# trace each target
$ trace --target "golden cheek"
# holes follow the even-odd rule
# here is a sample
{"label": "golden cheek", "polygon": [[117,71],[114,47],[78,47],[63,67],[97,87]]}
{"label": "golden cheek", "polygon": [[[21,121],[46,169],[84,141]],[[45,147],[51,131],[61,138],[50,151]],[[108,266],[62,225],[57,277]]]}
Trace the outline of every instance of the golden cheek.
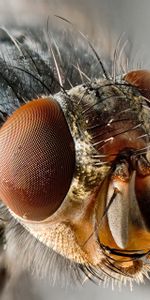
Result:
{"label": "golden cheek", "polygon": [[50,98],[48,99],[40,99],[29,102],[17,110],[5,123],[0,130],[0,199],[16,214],[21,217],[36,221],[45,219],[54,213],[62,203],[69,189],[73,175],[75,164],[75,158],[74,143],[62,110],[57,102]]}

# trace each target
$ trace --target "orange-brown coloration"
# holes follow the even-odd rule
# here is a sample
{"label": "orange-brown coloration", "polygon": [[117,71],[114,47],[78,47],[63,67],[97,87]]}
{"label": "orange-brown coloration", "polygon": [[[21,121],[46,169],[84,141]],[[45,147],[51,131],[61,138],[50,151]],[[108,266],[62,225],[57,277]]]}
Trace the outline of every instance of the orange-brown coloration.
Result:
{"label": "orange-brown coloration", "polygon": [[[100,191],[105,195],[112,180],[118,184],[116,185],[122,189],[117,192],[122,194],[122,198],[120,201],[126,200],[126,210],[124,215],[124,219],[127,214],[128,222],[126,232],[128,233],[128,237],[126,245],[121,250],[122,256],[112,253],[108,251],[109,258],[116,262],[119,268],[123,268],[125,272],[129,273],[130,270],[132,274],[132,269],[126,270],[130,267],[135,266],[135,262],[129,256],[129,250],[132,253],[138,251],[146,255],[150,249],[149,214],[150,214],[149,207],[149,187],[150,171],[148,166],[144,160],[138,159],[137,167],[134,185],[132,187],[135,192],[136,197],[137,201],[136,205],[139,205],[140,210],[139,218],[136,223],[136,209],[131,211],[129,206],[131,205],[134,195],[134,194],[129,195],[130,190],[129,186],[133,170],[131,164],[130,166],[132,171],[128,173],[126,169],[127,164],[123,165],[121,169],[115,169],[114,173],[107,178],[102,185]],[[97,208],[97,219],[101,220],[98,226],[98,230],[97,230],[100,243],[102,245],[108,249],[112,249],[120,251],[120,248],[116,241],[113,237],[109,223],[109,210],[111,207],[108,210],[108,214],[103,214],[105,208],[107,203],[105,197],[100,194],[100,201],[102,201]],[[113,218],[119,217],[116,213]],[[139,261],[139,268],[141,266]],[[125,195],[126,191],[129,192]],[[126,188],[123,187],[126,185]]]}
{"label": "orange-brown coloration", "polygon": [[128,82],[132,85],[138,88],[139,92],[145,97],[149,99],[150,99],[150,71],[144,70],[136,70],[128,73],[124,76],[124,80]]}
{"label": "orange-brown coloration", "polygon": [[[114,160],[119,153],[125,148],[132,149],[138,149],[143,148],[146,146],[146,142],[144,140],[140,139],[137,137],[143,134],[143,132],[141,128],[134,129],[134,126],[131,121],[126,122],[120,121],[119,123],[118,121],[116,128],[112,126],[113,130],[113,134],[114,136],[118,134],[119,135],[114,138],[110,138],[103,146],[98,149],[102,154],[106,154],[107,152],[107,157],[104,159],[110,161],[114,161]],[[109,132],[106,132],[105,134],[107,140],[107,134],[109,137]],[[133,128],[133,131],[132,129],[129,133],[130,128]],[[119,127],[119,131],[118,129]]]}
{"label": "orange-brown coloration", "polygon": [[73,176],[75,160],[74,145],[69,129],[62,111],[58,103],[51,98],[47,99],[40,99],[29,102],[14,112],[12,116],[8,119],[0,130],[0,199],[16,214],[21,217],[31,220],[42,220],[48,217],[56,211],[64,199],[68,191]]}
{"label": "orange-brown coloration", "polygon": [[[150,233],[147,231],[143,229],[139,229],[139,228],[135,226],[131,226],[133,227],[129,229],[129,240],[127,245],[124,251],[127,250],[133,250],[143,251],[147,252],[149,250],[150,246]],[[102,244],[109,247],[109,248],[120,249],[115,242],[111,234],[108,224],[107,219],[105,219],[101,225],[100,229],[99,230],[99,238]],[[116,257],[116,259],[121,260],[121,259],[120,257]],[[122,259],[123,261],[126,258],[124,257]]]}

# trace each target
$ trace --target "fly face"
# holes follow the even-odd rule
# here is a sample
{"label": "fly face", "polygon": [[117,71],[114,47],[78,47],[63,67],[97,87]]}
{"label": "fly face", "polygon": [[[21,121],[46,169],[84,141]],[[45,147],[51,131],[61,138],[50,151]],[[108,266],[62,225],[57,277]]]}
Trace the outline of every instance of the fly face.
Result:
{"label": "fly face", "polygon": [[[50,248],[73,263],[89,277],[94,280],[103,279],[110,276],[117,280],[139,280],[149,269],[147,261],[150,249],[149,218],[150,210],[149,199],[150,165],[149,138],[150,130],[149,97],[149,87],[150,73],[143,71],[136,71],[127,74],[119,81],[114,81],[108,78],[94,80],[51,95],[39,97],[22,105],[5,121],[0,130],[0,197],[4,205],[8,208],[7,217],[15,220],[15,224],[20,223],[22,230],[34,236],[43,245],[45,253]],[[24,249],[20,246],[20,250],[24,253]],[[34,76],[30,72],[29,77]]]}

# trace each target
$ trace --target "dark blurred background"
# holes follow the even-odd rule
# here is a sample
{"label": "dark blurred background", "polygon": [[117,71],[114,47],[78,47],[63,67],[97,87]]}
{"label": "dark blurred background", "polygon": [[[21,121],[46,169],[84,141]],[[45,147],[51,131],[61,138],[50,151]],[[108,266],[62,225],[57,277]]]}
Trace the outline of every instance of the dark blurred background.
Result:
{"label": "dark blurred background", "polygon": [[[123,1],[119,0],[43,0],[0,0],[0,25],[9,27],[15,24],[17,27],[24,26],[29,27],[46,26],[48,16],[51,17],[56,14],[67,18],[75,24],[81,30],[88,35],[90,40],[98,47],[102,42],[104,51],[111,56],[118,40],[121,35],[129,40],[130,45],[128,53],[129,67],[131,68],[138,65],[148,69],[150,65],[149,48],[150,50],[150,36],[149,32],[150,24],[150,0],[127,0]],[[103,299],[110,296],[112,300],[125,299],[149,299],[150,288],[148,282],[144,285],[134,285],[133,292],[130,292],[129,287],[123,288],[121,293],[117,288],[113,292],[111,287],[105,289],[90,283],[86,283],[83,287],[66,288],[59,288],[56,281],[54,288],[45,280],[35,280],[28,274],[21,274],[16,278],[14,269],[14,276],[7,286],[3,296],[1,296],[1,300],[48,300],[50,299],[73,300],[77,299],[82,300],[91,300]]]}

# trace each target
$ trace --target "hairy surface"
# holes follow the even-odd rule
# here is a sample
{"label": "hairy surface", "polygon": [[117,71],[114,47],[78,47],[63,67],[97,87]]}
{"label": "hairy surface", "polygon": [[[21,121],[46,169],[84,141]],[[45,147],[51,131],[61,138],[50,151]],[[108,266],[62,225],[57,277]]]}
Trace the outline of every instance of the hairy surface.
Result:
{"label": "hairy surface", "polygon": [[[24,28],[18,30],[14,29],[8,30],[1,28],[1,32],[0,47],[1,51],[0,66],[0,84],[1,88],[0,107],[0,120],[1,126],[12,113],[21,105],[34,98],[35,99],[45,95],[53,94],[58,92],[62,89],[61,84],[65,90],[82,83],[87,82],[93,78],[98,77],[102,74],[101,67],[98,65],[97,60],[87,41],[78,33],[73,30],[68,31],[64,28],[61,32],[55,29],[51,31],[50,29],[45,33],[39,29],[33,30],[29,35]],[[6,262],[10,271],[14,268],[12,261],[18,262],[18,273],[21,265],[23,269],[30,269],[31,273],[49,277],[49,280],[54,281],[60,277],[62,283],[67,284],[67,277],[69,282],[78,280],[82,282],[84,279],[80,266],[75,263],[71,262],[58,254],[51,249],[45,246],[32,236],[12,217],[8,211],[4,212],[4,208],[1,207],[1,218],[6,220],[5,233],[7,242],[5,252],[7,257]],[[59,70],[56,70],[57,63]]]}
{"label": "hairy surface", "polygon": [[[144,130],[146,136],[144,141],[147,145],[145,150],[141,141],[138,146],[143,154],[148,149],[149,133],[149,103],[142,99],[136,106],[136,99],[141,96],[138,91],[126,83],[122,83],[117,75],[121,76],[126,71],[126,57],[122,56],[123,48],[115,50],[114,61],[106,56],[100,58],[90,42],[67,21],[59,20],[69,25],[69,31],[64,28],[60,31],[48,23],[45,32],[39,28],[33,29],[28,34],[24,28],[7,30],[1,27],[0,42],[0,127],[4,124],[8,117],[18,108],[30,100],[49,96],[55,94],[55,98],[61,103],[61,97],[67,98],[67,104],[64,113],[69,119],[69,126],[75,140],[77,164],[77,169],[74,177],[73,186],[69,193],[70,199],[74,194],[79,204],[84,203],[86,209],[85,194],[89,197],[91,188],[96,189],[97,182],[102,180],[109,173],[110,165],[108,160],[112,161],[112,156],[116,156],[109,145],[109,141],[124,133],[133,131],[139,127],[141,128],[135,131],[140,138]],[[7,258],[8,268],[11,274],[12,261],[17,261],[19,271],[21,265],[39,276],[45,276],[54,281],[60,277],[62,282],[68,282],[72,279],[82,282],[88,278],[99,283],[101,281],[105,283],[111,280],[117,283],[119,278],[124,283],[133,279],[139,282],[143,280],[143,275],[148,276],[149,267],[140,262],[135,262],[141,256],[145,256],[145,252],[131,253],[123,253],[115,248],[108,248],[100,242],[96,247],[100,247],[101,261],[100,265],[92,264],[82,253],[69,252],[68,248],[61,251],[55,240],[55,228],[51,236],[54,240],[54,246],[47,242],[47,235],[43,243],[40,232],[35,233],[34,228],[30,229],[19,220],[1,204],[0,214],[4,235],[3,249]],[[119,227],[120,233],[117,241],[115,227],[111,215],[113,208],[109,209],[110,203],[114,198],[118,199],[117,191],[108,199],[104,214],[101,218],[109,211],[108,219],[110,228],[115,242],[122,246],[127,242],[126,230]],[[112,262],[109,254],[130,257],[134,262],[134,269],[130,270],[130,264],[127,272]],[[71,235],[70,227],[64,226],[61,230],[70,233],[70,237],[64,241],[77,246],[75,239]],[[107,130],[110,125],[122,122],[124,131],[119,131],[114,127],[115,133]],[[111,164],[113,176],[122,176],[120,169],[115,169],[116,165]],[[106,145],[108,157],[102,154],[96,157],[97,151]],[[121,153],[119,160],[123,165],[127,154]],[[126,113],[126,118],[121,117],[122,112],[128,111],[128,109],[132,111]],[[97,238],[97,229],[92,232],[92,237]],[[142,117],[139,112],[143,102],[145,106],[142,111]],[[80,240],[80,232],[75,226],[77,234]],[[113,114],[112,118],[107,113],[108,109]],[[84,239],[84,245],[88,245],[88,239]],[[95,130],[100,128],[105,135]],[[120,62],[120,72],[117,69]],[[113,101],[119,98],[120,102]],[[128,127],[126,128],[126,121],[128,121]],[[137,150],[134,154],[139,155]],[[90,233],[87,238],[91,239]],[[117,151],[121,150],[119,145]],[[100,213],[98,208],[98,218]],[[78,124],[77,129],[74,125]],[[120,215],[120,224],[122,220]],[[94,106],[94,114],[92,109]]]}

